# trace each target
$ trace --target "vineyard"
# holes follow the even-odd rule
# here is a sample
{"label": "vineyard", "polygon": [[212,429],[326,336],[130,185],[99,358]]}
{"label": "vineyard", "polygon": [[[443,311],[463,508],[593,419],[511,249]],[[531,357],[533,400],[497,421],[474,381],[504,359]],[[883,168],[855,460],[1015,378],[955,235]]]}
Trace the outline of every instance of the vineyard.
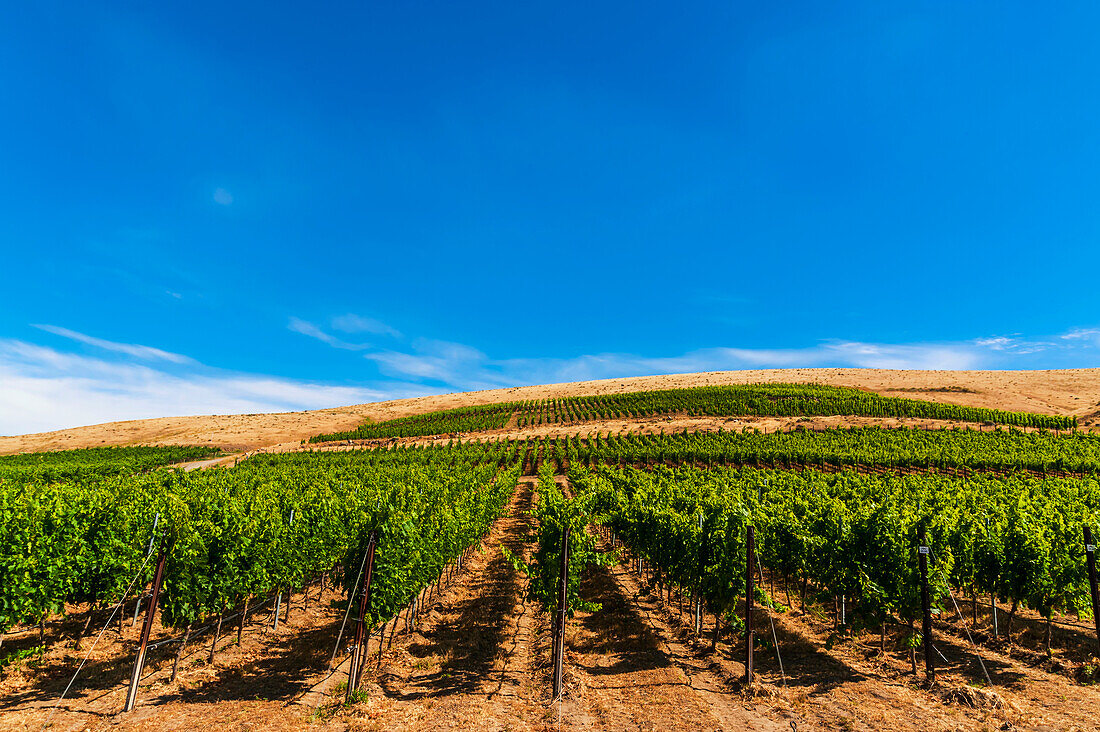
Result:
{"label": "vineyard", "polygon": [[71,480],[88,481],[111,476],[132,474],[174,464],[203,459],[217,455],[220,451],[216,449],[203,447],[107,447],[55,452],[0,456],[0,482],[25,483]]}
{"label": "vineyard", "polygon": [[[520,672],[536,683],[539,705],[557,700],[559,720],[599,678],[577,660],[602,623],[627,623],[645,604],[647,621],[625,637],[663,632],[668,655],[682,646],[684,663],[703,653],[720,695],[708,697],[727,716],[749,714],[758,729],[777,722],[827,727],[838,718],[791,703],[786,687],[810,676],[811,651],[864,668],[857,647],[877,659],[869,676],[906,684],[928,704],[951,692],[993,701],[1013,687],[1018,706],[1033,703],[1005,674],[1047,673],[1069,688],[1084,690],[1097,681],[1096,589],[1086,545],[1100,530],[1100,437],[1073,429],[1073,419],[895,399],[833,387],[773,385],[682,390],[498,404],[365,425],[352,433],[320,436],[316,441],[488,431],[540,421],[580,422],[609,415],[693,414],[915,416],[972,423],[948,429],[793,427],[768,433],[753,428],[648,435],[593,433],[553,439],[509,438],[302,451],[253,455],[234,466],[184,473],[171,466],[214,454],[205,448],[107,448],[0,458],[0,669],[26,657],[35,637],[43,653],[47,628],[79,613],[74,646],[101,627],[122,635],[122,617],[145,618],[125,707],[149,693],[138,685],[146,647],[173,649],[171,684],[188,647],[208,636],[211,664],[225,623],[236,622],[238,646],[257,613],[269,611],[267,633],[288,622],[291,599],[331,618],[318,637],[331,659],[324,677],[347,679],[312,708],[354,716],[357,703],[399,703],[385,675],[364,662],[369,650],[381,670],[400,626],[414,649],[442,643],[440,605],[483,570],[494,578],[480,592],[516,592],[515,600],[470,595],[469,624],[480,629],[491,607],[520,634],[549,642],[530,662],[500,666],[501,681]],[[481,630],[472,657],[495,669],[503,636]],[[768,708],[753,707],[750,682],[781,690]],[[506,542],[499,537],[504,524],[519,532]]]}
{"label": "vineyard", "polygon": [[1096,531],[1100,486],[1096,480],[979,478],[965,481],[939,476],[867,476],[850,473],[830,475],[814,471],[659,469],[653,472],[603,467],[594,471],[579,467],[573,474],[575,486],[596,496],[596,509],[621,539],[680,590],[700,595],[721,621],[741,597],[738,584],[730,581],[746,563],[746,529],[753,525],[761,566],[782,579],[782,604],[792,606],[791,587],[804,605],[808,586],[815,594],[846,598],[848,621],[859,627],[879,628],[888,622],[912,624],[920,612],[919,580],[913,554],[922,530],[933,553],[933,604],[942,609],[952,592],[1008,601],[1007,633],[1019,606],[1031,607],[1049,621],[1055,610],[1091,618],[1090,587],[1084,557],[1083,527]]}
{"label": "vineyard", "polygon": [[375,615],[391,613],[476,539],[497,516],[514,486],[517,470],[500,469],[507,461],[503,451],[473,446],[442,455],[432,452],[258,456],[233,470],[117,476],[98,480],[0,486],[0,588],[0,632],[18,623],[36,623],[72,602],[91,602],[95,607],[127,601],[122,592],[137,575],[140,586],[152,579],[147,545],[170,547],[161,602],[165,622],[180,629],[279,588],[295,589],[341,565],[365,544],[367,533],[378,531],[388,550],[376,570]]}
{"label": "vineyard", "polygon": [[749,428],[740,431],[686,432],[664,435],[613,434],[553,439],[549,443],[556,458],[567,463],[579,462],[592,465],[604,462],[652,465],[659,463],[677,465],[686,463],[748,465],[795,468],[800,467],[864,468],[888,470],[994,471],[1004,473],[1027,471],[1043,473],[1094,473],[1100,470],[1100,436],[1082,433],[1058,436],[1051,433],[1002,430],[986,432],[970,429],[886,429],[870,427],[811,430],[798,427],[768,434]]}
{"label": "vineyard", "polygon": [[502,429],[513,417],[518,427],[556,423],[570,424],[599,419],[647,417],[682,413],[691,416],[821,416],[840,415],[937,419],[1051,429],[1070,429],[1076,426],[1076,418],[988,409],[882,396],[850,388],[804,384],[799,385],[769,384],[646,391],[600,396],[588,396],[503,403],[449,410],[375,423],[367,423],[352,431],[314,436],[311,442],[421,436]]}

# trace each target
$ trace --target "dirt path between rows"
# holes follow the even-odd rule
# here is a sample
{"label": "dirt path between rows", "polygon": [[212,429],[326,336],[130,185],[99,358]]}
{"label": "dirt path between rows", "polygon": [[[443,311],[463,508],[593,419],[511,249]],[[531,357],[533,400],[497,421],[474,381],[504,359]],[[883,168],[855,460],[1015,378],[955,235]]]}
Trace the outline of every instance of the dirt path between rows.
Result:
{"label": "dirt path between rows", "polygon": [[[526,558],[533,487],[531,479],[521,480],[504,517],[498,520],[481,546],[428,604],[418,630],[403,636],[404,622],[378,662],[379,634],[373,634],[368,643],[370,658],[364,678],[368,699],[344,710],[339,686],[346,678],[346,663],[331,672],[326,669],[344,616],[341,593],[330,587],[318,598],[318,587],[311,587],[308,611],[302,608],[302,593],[294,593],[290,620],[272,631],[271,603],[254,608],[241,646],[236,645],[235,623],[225,625],[214,664],[206,662],[210,638],[206,635],[189,644],[175,683],[168,682],[174,647],[156,651],[146,667],[135,711],[120,715],[138,627],[126,621],[123,636],[109,630],[51,721],[52,728],[66,730],[130,729],[141,730],[225,729],[236,730],[357,730],[428,729],[545,730],[546,704],[537,702],[539,690],[532,687],[540,621],[523,599],[523,578],[502,555],[501,545]],[[47,654],[37,668],[14,674],[0,682],[0,729],[40,730],[83,655],[73,651],[68,640],[81,619],[77,616],[50,629]],[[160,626],[158,615],[153,639],[174,635],[174,631]],[[14,643],[21,648],[35,639],[21,636]]]}
{"label": "dirt path between rows", "polygon": [[[756,671],[761,682],[754,687],[755,711],[789,725],[793,720],[798,730],[997,730],[1100,730],[1095,710],[1100,708],[1100,693],[1093,687],[1079,685],[1061,675],[1049,673],[987,649],[980,651],[995,687],[983,692],[984,674],[966,639],[947,633],[936,632],[936,647],[952,662],[939,664],[937,684],[930,690],[913,679],[895,633],[891,633],[887,656],[882,656],[873,641],[842,638],[830,643],[831,626],[825,619],[799,613],[774,614],[776,633],[785,668],[786,690],[770,642],[768,616],[758,608],[756,618],[758,637],[766,642],[756,653]],[[680,665],[694,688],[713,693],[707,698],[734,705],[746,694],[742,690],[744,640],[725,636],[714,654],[707,649],[714,616],[705,617],[705,643],[698,644],[690,627],[690,610],[681,616],[675,599],[671,606],[658,597],[654,585],[620,565],[611,572],[622,593],[631,598],[637,614],[660,639],[666,656]],[[736,729],[753,729],[739,722]],[[994,709],[990,702],[1003,705]]]}
{"label": "dirt path between rows", "polygon": [[534,492],[534,479],[524,478],[519,483],[507,516],[501,519],[484,544],[484,549],[467,563],[463,580],[442,596],[441,601],[417,633],[386,655],[375,678],[381,698],[372,701],[369,715],[374,721],[355,720],[350,729],[420,730],[457,729],[534,731],[550,729],[546,690],[539,682],[545,661],[540,639],[545,636],[546,619],[524,598],[526,579],[501,552],[502,546],[526,561],[532,550],[532,519],[529,514]]}
{"label": "dirt path between rows", "polygon": [[[377,635],[370,640],[371,661],[366,674],[367,699],[345,710],[338,704],[341,673],[327,674],[326,667],[343,614],[338,592],[311,589],[308,612],[296,593],[290,623],[271,631],[269,606],[255,611],[241,647],[235,646],[233,628],[226,629],[213,665],[206,662],[206,637],[189,646],[176,683],[168,683],[172,650],[161,650],[148,668],[134,713],[118,714],[137,629],[126,623],[122,636],[110,631],[52,721],[55,729],[410,730],[465,729],[520,732],[642,730],[789,730],[793,721],[797,730],[1099,730],[1100,691],[994,651],[982,651],[996,697],[982,696],[982,672],[965,640],[946,624],[937,628],[936,645],[951,662],[942,665],[937,686],[927,690],[910,675],[898,633],[891,632],[885,655],[877,650],[877,639],[829,638],[833,627],[814,605],[809,616],[795,611],[776,616],[776,630],[786,669],[786,691],[771,648],[757,650],[757,672],[763,682],[747,693],[741,689],[743,640],[726,635],[715,654],[694,640],[685,615],[658,597],[653,586],[622,564],[589,572],[581,596],[604,605],[597,613],[578,613],[568,624],[564,698],[560,706],[550,704],[548,689],[548,618],[525,599],[525,578],[502,553],[502,547],[528,562],[533,548],[535,478],[522,478],[508,508],[464,566],[434,598],[417,631],[398,635],[377,662]],[[39,730],[81,656],[61,640],[81,624],[76,615],[50,632],[47,652],[37,671],[0,682],[0,729]],[[1004,702],[998,709],[967,706],[990,697]],[[770,635],[763,613],[756,620],[761,638]],[[21,647],[34,641],[21,636],[7,641]],[[172,633],[158,626],[155,638]]]}
{"label": "dirt path between rows", "polygon": [[671,629],[639,601],[639,589],[624,567],[597,567],[586,576],[581,588],[582,598],[603,605],[599,611],[592,613],[581,612],[571,621],[567,635],[566,699],[562,708],[563,722],[577,730],[732,730],[790,732],[789,722],[775,720],[751,708],[723,678],[711,672],[707,658],[676,638]]}
{"label": "dirt path between rows", "polygon": [[[961,633],[949,632],[937,623],[934,645],[947,661],[937,658],[937,684],[930,690],[915,682],[893,632],[885,658],[879,653],[874,636],[858,640],[845,637],[830,645],[831,625],[819,617],[776,615],[778,635],[792,686],[807,689],[807,699],[816,701],[815,709],[832,724],[847,719],[850,727],[860,729],[943,729],[1100,730],[1100,692],[1093,686],[1079,684],[1059,674],[1047,672],[989,648],[974,649]],[[973,708],[964,697],[981,705],[995,698],[1004,704],[1001,708]],[[987,688],[982,662],[994,685]],[[827,682],[831,677],[837,680],[834,689]],[[849,676],[843,683],[837,672]]]}
{"label": "dirt path between rows", "polygon": [[[150,652],[134,711],[123,715],[121,711],[141,623],[131,627],[128,613],[120,636],[113,625],[91,652],[92,638],[86,639],[83,653],[71,649],[72,632],[81,625],[79,615],[54,629],[42,661],[14,673],[0,685],[0,730],[41,730],[48,718],[52,730],[134,729],[139,730],[226,729],[295,730],[308,725],[307,713],[288,705],[309,688],[309,679],[325,670],[343,612],[339,609],[340,593],[329,587],[320,597],[317,586],[309,588],[309,609],[303,609],[302,593],[293,594],[289,621],[282,621],[274,631],[271,600],[253,604],[241,646],[236,644],[236,620],[224,624],[213,664],[207,661],[212,635],[204,634],[188,644],[175,682],[168,681],[177,646],[171,645]],[[86,652],[91,656],[71,689],[51,717],[51,710]],[[159,612],[153,632],[154,642],[179,633],[161,625]]]}

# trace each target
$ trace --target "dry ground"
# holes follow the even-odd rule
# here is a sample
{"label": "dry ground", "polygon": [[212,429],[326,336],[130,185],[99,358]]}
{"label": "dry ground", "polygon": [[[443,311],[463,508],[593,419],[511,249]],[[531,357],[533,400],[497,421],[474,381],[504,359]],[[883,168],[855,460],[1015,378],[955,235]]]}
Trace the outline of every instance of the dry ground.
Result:
{"label": "dry ground", "polygon": [[320,433],[351,429],[367,419],[382,420],[435,410],[503,401],[625,392],[653,389],[760,382],[814,382],[862,388],[892,396],[902,396],[1003,409],[1075,415],[1100,424],[1100,369],[1041,371],[914,371],[862,369],[772,369],[640,377],[501,389],[408,399],[305,412],[218,416],[172,417],[111,423],[30,435],[0,438],[0,454],[109,445],[155,444],[207,444],[240,451],[299,441]]}
{"label": "dry ground", "polygon": [[[587,599],[600,599],[611,614],[584,616],[581,624],[595,628],[595,637],[610,637],[601,656],[577,654],[596,663],[596,670],[618,665],[621,679],[629,679],[629,686],[596,677],[587,683],[587,693],[601,692],[596,701],[607,714],[626,721],[609,728],[653,729],[645,715],[652,705],[607,704],[609,692],[614,700],[637,693],[632,687],[644,673],[662,672],[671,684],[696,691],[722,723],[709,729],[788,729],[792,721],[798,730],[892,730],[918,732],[929,730],[1100,730],[1100,691],[1094,686],[1078,684],[1066,676],[1031,664],[1018,652],[1011,656],[982,642],[983,634],[978,632],[981,656],[994,684],[987,690],[979,662],[962,631],[954,625],[937,631],[935,643],[950,663],[939,662],[937,681],[931,689],[912,676],[899,630],[890,629],[885,654],[880,653],[876,634],[834,636],[827,609],[812,605],[810,614],[794,610],[773,616],[785,672],[782,676],[770,639],[771,629],[766,612],[756,609],[756,636],[764,641],[754,655],[759,682],[749,690],[742,687],[744,639],[725,635],[714,653],[709,650],[714,617],[705,617],[703,642],[694,637],[689,604],[682,614],[676,596],[669,604],[647,575],[639,576],[628,563],[594,572],[586,584]],[[683,729],[704,729],[698,724],[684,724]],[[1090,649],[1096,639],[1087,637]],[[631,721],[625,714],[640,715]]]}
{"label": "dry ground", "polygon": [[[661,600],[652,585],[623,566],[597,569],[586,578],[583,593],[604,605],[602,612],[577,614],[568,631],[566,694],[560,706],[549,705],[547,619],[524,599],[524,579],[501,554],[502,546],[523,557],[531,551],[528,516],[534,484],[524,480],[510,510],[452,586],[438,597],[415,633],[399,636],[367,673],[368,699],[347,710],[336,703],[341,673],[325,669],[342,615],[331,590],[303,612],[298,594],[290,623],[276,632],[267,629],[270,609],[257,613],[241,647],[225,637],[213,665],[206,663],[207,636],[197,641],[185,658],[177,682],[167,682],[172,652],[155,653],[133,714],[118,716],[137,629],[126,624],[120,636],[110,630],[54,720],[55,729],[321,729],[325,730],[454,729],[517,730],[721,729],[760,730],[806,729],[991,730],[1100,730],[1100,692],[1033,658],[1039,625],[1021,631],[1022,649],[988,648],[983,655],[993,677],[995,698],[969,689],[982,675],[958,629],[944,623],[937,635],[938,648],[951,660],[935,689],[923,688],[909,673],[899,633],[892,633],[886,654],[879,653],[874,639],[830,641],[828,610],[786,613],[778,619],[777,631],[788,674],[784,691],[773,656],[757,651],[762,684],[747,691],[740,688],[742,641],[725,637],[714,654],[695,640],[678,608]],[[319,432],[353,427],[366,417],[381,419],[460,405],[551,396],[753,381],[815,381],[863,387],[884,393],[999,408],[1070,414],[1094,420],[1100,395],[1100,370],[1045,372],[913,372],[841,370],[793,370],[684,375],[501,390],[282,415],[176,418],[113,424],[18,438],[0,438],[0,452],[100,444],[205,443],[240,450],[295,450],[300,440]],[[0,684],[0,729],[39,729],[81,657],[68,647],[84,616],[50,624],[42,664],[6,673]],[[485,437],[580,434],[596,431],[656,431],[785,426],[783,419],[695,418],[672,416],[502,430]],[[1060,630],[1056,657],[1071,666],[1091,663],[1091,631]],[[34,631],[5,638],[4,652],[36,645]],[[814,425],[876,423],[858,418],[815,418]],[[888,423],[937,426],[927,421],[893,420]],[[981,706],[992,697],[1004,704],[997,709]]]}
{"label": "dry ground", "polygon": [[[503,559],[502,545],[524,556],[530,536],[528,511],[533,497],[531,479],[520,483],[506,517],[499,520],[473,557],[427,605],[418,628],[406,635],[404,621],[388,632],[379,661],[380,635],[370,637],[364,685],[370,698],[344,710],[339,685],[347,677],[346,661],[330,672],[328,665],[344,615],[340,593],[311,586],[308,607],[303,610],[303,594],[294,593],[289,620],[273,631],[271,602],[252,610],[240,647],[236,643],[236,623],[225,625],[213,664],[207,663],[212,632],[196,638],[187,647],[175,682],[168,681],[177,645],[151,651],[134,711],[120,714],[141,622],[131,627],[129,612],[119,632],[114,622],[94,648],[89,637],[80,653],[71,646],[87,615],[83,608],[73,608],[70,619],[48,624],[44,656],[0,675],[0,730],[40,730],[47,721],[56,730],[188,730],[201,728],[239,730],[432,730],[441,728],[547,730],[545,704],[531,702],[537,697],[531,665],[539,618],[523,601],[520,575]],[[6,637],[4,652],[37,646],[36,630]],[[86,653],[90,658],[63,702],[57,702]],[[160,625],[158,616],[152,636],[153,642],[178,634]]]}
{"label": "dry ground", "polygon": [[[786,671],[786,689],[769,646],[757,650],[757,669],[761,683],[748,690],[741,688],[743,641],[727,633],[714,653],[708,649],[713,616],[705,618],[706,641],[699,643],[690,631],[690,616],[624,563],[591,571],[582,583],[582,596],[604,606],[596,613],[579,613],[568,624],[564,699],[559,706],[549,703],[548,619],[524,598],[525,579],[503,555],[502,546],[524,558],[533,550],[532,504],[535,480],[522,479],[508,511],[450,585],[434,598],[419,627],[407,635],[402,622],[378,660],[379,635],[372,636],[366,683],[368,698],[347,709],[339,703],[345,665],[330,674],[326,666],[343,615],[336,593],[311,587],[309,610],[303,611],[301,593],[295,595],[290,622],[271,632],[269,605],[254,613],[242,646],[236,646],[234,628],[228,627],[213,665],[206,663],[209,634],[191,644],[176,682],[169,682],[172,650],[154,653],[134,713],[119,715],[137,630],[126,622],[121,636],[110,630],[51,723],[59,730],[177,730],[202,728],[240,730],[418,730],[459,729],[529,732],[569,729],[603,732],[618,730],[788,730],[883,730],[1100,730],[1100,691],[1032,659],[1024,649],[985,648],[982,654],[994,682],[993,697],[968,685],[982,685],[981,671],[959,629],[942,622],[936,634],[937,646],[951,662],[941,669],[939,685],[929,690],[910,674],[899,631],[891,631],[885,656],[878,651],[875,635],[829,641],[832,628],[827,607],[779,615],[776,629]],[[0,730],[40,730],[81,656],[68,647],[83,618],[80,612],[47,628],[47,649],[41,665],[6,674],[0,685]],[[1070,658],[1095,641],[1088,631],[1060,630],[1056,658]],[[33,631],[6,639],[5,650],[35,645]],[[1033,647],[1039,630],[1020,619],[1019,640]],[[766,617],[757,611],[759,636],[770,635]],[[992,698],[1000,708],[980,706]],[[153,638],[170,634],[159,627]]]}

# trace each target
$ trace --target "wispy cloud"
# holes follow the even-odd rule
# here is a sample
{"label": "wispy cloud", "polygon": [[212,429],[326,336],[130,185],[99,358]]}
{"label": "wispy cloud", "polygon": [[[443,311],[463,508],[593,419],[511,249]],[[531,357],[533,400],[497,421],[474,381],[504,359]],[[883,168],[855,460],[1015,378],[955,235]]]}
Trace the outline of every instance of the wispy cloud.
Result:
{"label": "wispy cloud", "polygon": [[352,314],[346,314],[332,318],[331,325],[333,329],[347,333],[368,333],[396,337],[400,337],[401,333],[387,324],[375,319]]}
{"label": "wispy cloud", "polygon": [[1058,337],[1066,341],[1085,341],[1100,345],[1100,328],[1076,328]]}
{"label": "wispy cloud", "polygon": [[[997,336],[974,339],[972,343],[980,348],[1020,355],[1026,355],[1045,352],[1049,349],[1059,347],[1059,342],[1049,339],[1029,339],[1021,337],[1019,333],[1006,336]],[[1064,339],[1070,336],[1063,335],[1058,337]]]}
{"label": "wispy cloud", "polygon": [[[367,333],[395,338],[401,335],[398,331],[380,321],[351,314],[331,318],[331,328],[346,333]],[[333,347],[348,350],[365,350],[373,347],[369,343],[350,343],[327,332],[316,324],[291,315],[288,322],[288,330],[313,338]]]}
{"label": "wispy cloud", "polygon": [[0,338],[0,434],[22,434],[111,421],[169,416],[279,412],[340,406],[429,393],[434,390],[397,381],[370,387],[332,385],[259,374],[244,374],[209,368],[190,359],[184,373],[172,372],[143,363],[121,362],[64,352],[17,340]]}
{"label": "wispy cloud", "polygon": [[43,324],[34,324],[33,327],[66,338],[98,348],[127,355],[145,361],[165,361],[180,364],[195,363],[189,357],[148,346],[115,342],[91,336],[58,326]]}
{"label": "wispy cloud", "polygon": [[587,354],[569,358],[495,359],[470,346],[422,339],[413,342],[411,348],[366,354],[389,377],[435,382],[457,389],[480,389],[529,384],[568,382],[643,375],[718,371],[761,368],[838,367],[897,369],[944,370],[1069,367],[1094,365],[1100,357],[1100,329],[1075,329],[1059,336],[1032,338],[997,336],[954,342],[896,344],[833,340],[802,348],[774,349],[719,347],[695,350],[676,356],[649,357],[625,353]]}
{"label": "wispy cloud", "polygon": [[[1100,365],[1100,328],[1082,327],[1051,336],[1025,337],[1019,334],[980,337],[964,341],[892,344],[832,339],[801,348],[769,349],[722,347],[699,349],[676,355],[652,357],[626,353],[583,354],[573,357],[495,358],[467,344],[420,338],[401,348],[393,347],[361,354],[386,378],[355,386],[325,384],[258,374],[243,374],[210,368],[190,358],[151,347],[107,341],[55,326],[38,326],[41,330],[121,356],[95,357],[11,339],[0,339],[0,434],[13,434],[108,421],[175,415],[290,411],[352,404],[433,393],[647,375],[766,368],[829,367],[948,370],[971,369],[1066,368]],[[308,321],[292,317],[289,329],[339,348],[366,349],[366,345],[348,344]]]}
{"label": "wispy cloud", "polygon": [[320,341],[332,347],[348,350],[363,350],[370,348],[370,344],[356,344],[346,342],[326,332],[313,323],[291,316],[287,328],[292,331]]}
{"label": "wispy cloud", "polygon": [[529,384],[580,381],[641,375],[716,371],[762,368],[837,366],[894,369],[969,369],[978,367],[983,363],[977,348],[963,344],[922,344],[898,345],[837,341],[806,348],[775,349],[709,348],[669,357],[649,357],[620,353],[589,354],[570,358],[492,359],[476,349],[464,345],[423,339],[415,342],[411,351],[390,350],[366,355],[386,376],[438,382],[459,389],[480,389]]}
{"label": "wispy cloud", "polygon": [[473,390],[516,385],[515,377],[499,369],[499,362],[493,362],[482,352],[474,348],[461,344],[428,339],[418,339],[412,343],[412,352],[390,350],[364,355],[368,359],[375,362],[384,375],[394,377],[436,381],[450,386]]}

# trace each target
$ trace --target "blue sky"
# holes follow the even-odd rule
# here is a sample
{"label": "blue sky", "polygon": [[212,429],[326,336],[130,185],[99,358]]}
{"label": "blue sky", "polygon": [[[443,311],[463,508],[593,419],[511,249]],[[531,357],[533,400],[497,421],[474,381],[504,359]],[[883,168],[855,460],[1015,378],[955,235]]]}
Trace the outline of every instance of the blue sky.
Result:
{"label": "blue sky", "polygon": [[0,29],[0,244],[0,435],[157,415],[290,410],[485,387],[667,372],[773,366],[878,366],[896,368],[1061,368],[1099,365],[1100,184],[1100,8],[1085,3],[1038,7],[1033,3],[601,3],[178,3],[41,3],[11,6]]}

